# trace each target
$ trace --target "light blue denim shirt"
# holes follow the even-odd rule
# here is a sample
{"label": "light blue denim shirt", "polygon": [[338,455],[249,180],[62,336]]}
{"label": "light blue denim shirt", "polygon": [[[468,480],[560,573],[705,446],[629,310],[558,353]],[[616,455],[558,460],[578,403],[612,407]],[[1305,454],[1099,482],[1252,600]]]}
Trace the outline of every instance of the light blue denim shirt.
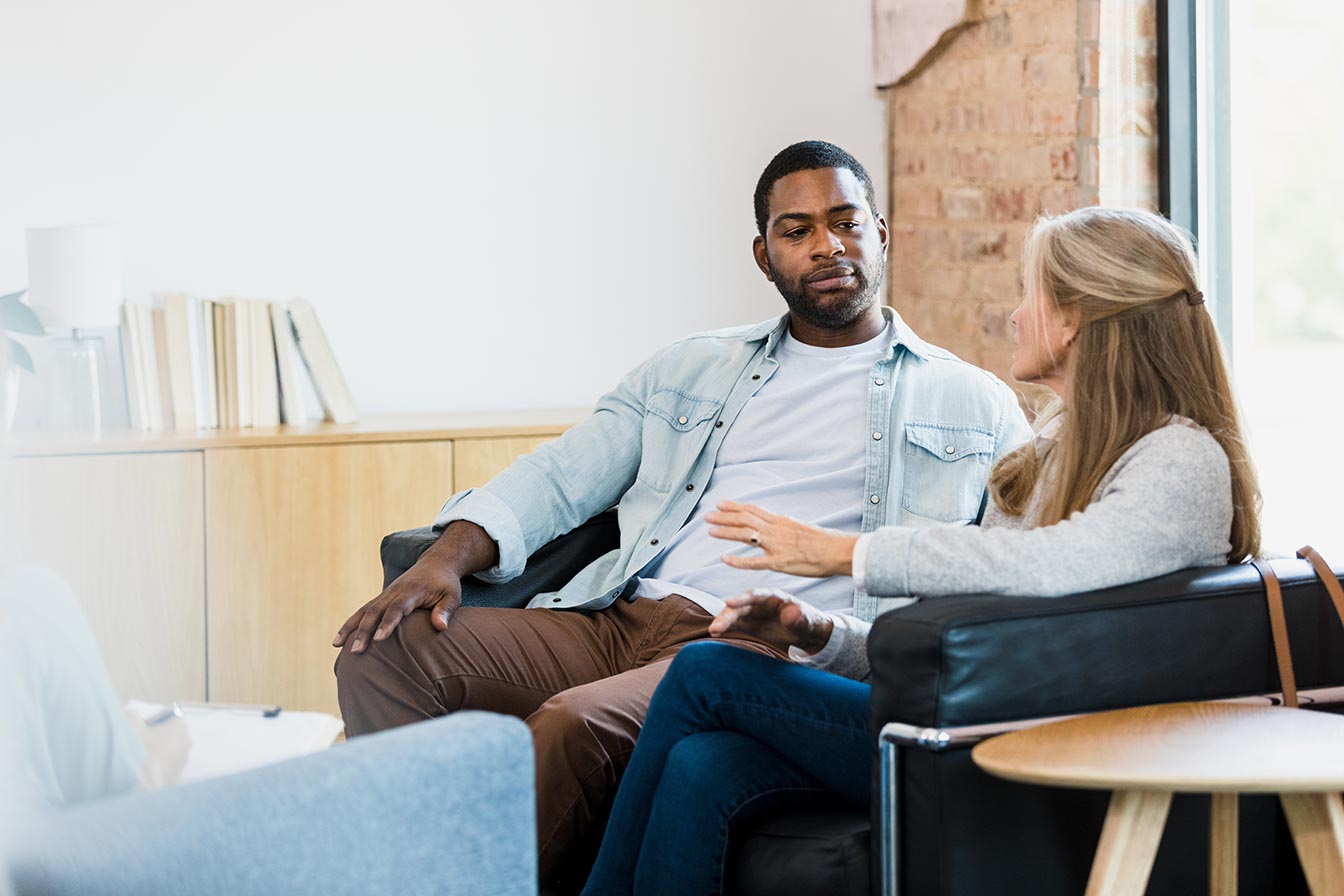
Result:
{"label": "light blue denim shirt", "polygon": [[[712,473],[721,441],[745,404],[777,367],[772,351],[789,323],[787,315],[758,324],[691,336],[663,348],[624,377],[616,388],[600,399],[592,416],[555,440],[522,457],[482,487],[453,495],[433,522],[436,532],[459,518],[479,524],[498,544],[499,564],[477,575],[488,582],[505,582],[521,573],[531,552],[613,505],[618,507],[620,547],[595,560],[558,592],[537,595],[530,607],[600,609],[622,597],[688,519]],[[992,375],[917,337],[891,308],[881,309],[892,325],[883,357],[872,367],[868,396],[868,428],[862,528],[865,533],[886,525],[918,526],[959,525],[976,521],[986,508],[986,481],[993,461],[1032,437],[1014,392]],[[860,591],[855,596],[855,616],[871,619],[878,604]]]}

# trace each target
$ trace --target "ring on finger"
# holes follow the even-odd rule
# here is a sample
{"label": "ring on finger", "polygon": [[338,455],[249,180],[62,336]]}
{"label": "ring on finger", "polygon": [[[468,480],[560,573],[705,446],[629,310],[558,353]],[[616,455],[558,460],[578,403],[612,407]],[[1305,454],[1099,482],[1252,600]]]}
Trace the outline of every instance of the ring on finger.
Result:
{"label": "ring on finger", "polygon": [[760,547],[760,537],[758,532],[754,531],[753,530],[748,540],[751,545],[756,547]]}

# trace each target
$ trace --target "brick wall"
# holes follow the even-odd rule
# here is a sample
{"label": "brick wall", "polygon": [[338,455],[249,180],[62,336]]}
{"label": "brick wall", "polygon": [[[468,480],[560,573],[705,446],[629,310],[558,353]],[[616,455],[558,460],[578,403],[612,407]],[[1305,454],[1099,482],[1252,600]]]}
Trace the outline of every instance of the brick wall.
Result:
{"label": "brick wall", "polygon": [[961,31],[932,62],[912,77],[888,89],[892,248],[890,263],[890,302],[922,336],[1007,379],[1013,345],[1009,316],[1020,300],[1020,248],[1031,223],[1040,212],[1060,213],[1098,201],[1099,41],[1101,0],[983,0],[978,21]]}

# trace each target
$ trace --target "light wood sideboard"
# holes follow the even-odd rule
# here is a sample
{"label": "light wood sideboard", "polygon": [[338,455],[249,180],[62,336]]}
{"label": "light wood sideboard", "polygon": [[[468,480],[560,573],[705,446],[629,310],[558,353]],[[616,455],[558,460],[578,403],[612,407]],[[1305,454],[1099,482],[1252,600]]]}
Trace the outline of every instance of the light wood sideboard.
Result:
{"label": "light wood sideboard", "polygon": [[118,693],[125,698],[275,703],[289,709],[338,713],[330,641],[342,621],[381,589],[380,539],[391,531],[427,525],[452,492],[482,484],[516,457],[559,435],[585,415],[581,410],[370,417],[362,423],[180,433],[105,432],[97,436],[19,435],[12,443],[3,474],[13,529],[9,549],[16,558],[53,569],[69,582],[89,616]]}

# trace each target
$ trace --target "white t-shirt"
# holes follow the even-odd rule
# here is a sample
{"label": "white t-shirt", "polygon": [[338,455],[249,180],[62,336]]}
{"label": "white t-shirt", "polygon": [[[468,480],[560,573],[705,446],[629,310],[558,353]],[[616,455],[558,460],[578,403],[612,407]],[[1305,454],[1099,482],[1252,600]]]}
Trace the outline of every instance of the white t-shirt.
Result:
{"label": "white t-shirt", "polygon": [[720,562],[724,553],[755,553],[751,546],[710,537],[704,517],[723,499],[747,503],[814,525],[858,534],[861,530],[868,442],[867,401],[872,366],[881,360],[889,333],[854,346],[826,348],[800,343],[786,331],[775,349],[776,371],[746,403],[722,441],[711,478],[689,520],[639,580],[633,596],[658,599],[673,594],[683,595],[713,614],[723,608],[723,598],[754,588],[781,588],[823,610],[846,611],[852,607],[854,583],[850,577],[806,578],[775,572],[739,570]]}

